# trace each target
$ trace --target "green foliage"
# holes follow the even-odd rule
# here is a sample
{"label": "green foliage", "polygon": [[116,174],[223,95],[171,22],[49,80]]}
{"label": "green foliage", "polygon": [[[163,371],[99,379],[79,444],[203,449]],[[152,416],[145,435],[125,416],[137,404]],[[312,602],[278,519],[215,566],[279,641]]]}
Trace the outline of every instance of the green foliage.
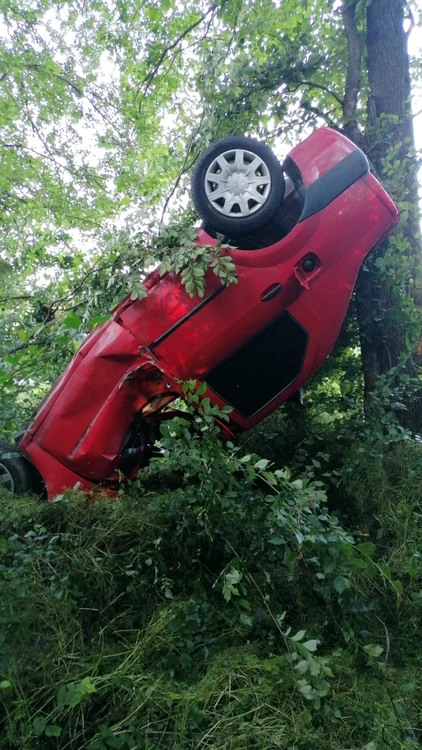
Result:
{"label": "green foliage", "polygon": [[[190,295],[203,295],[207,270],[217,276],[224,285],[237,282],[235,268],[230,256],[228,245],[198,246],[195,241],[192,216],[189,214],[177,222],[173,222],[157,232],[139,232],[131,238],[125,231],[106,243],[107,261],[96,258],[96,265],[87,269],[80,280],[80,259],[66,268],[66,282],[58,286],[55,292],[56,297],[51,303],[41,294],[29,297],[19,312],[19,322],[13,314],[0,319],[0,329],[3,335],[0,357],[1,364],[0,383],[6,396],[0,407],[0,420],[3,434],[10,435],[19,430],[45,393],[53,378],[58,376],[82,342],[87,332],[94,326],[108,319],[111,310],[124,295],[129,294],[133,300],[146,296],[144,282],[146,271],[158,265],[161,273],[173,272],[180,274],[182,283]],[[27,387],[22,391],[23,378]]]}
{"label": "green foliage", "polygon": [[[148,748],[247,747],[336,749],[343,746],[416,749],[418,713],[422,694],[419,627],[422,580],[419,551],[419,527],[422,510],[420,447],[398,443],[387,457],[365,456],[336,488],[323,479],[296,476],[249,451],[222,442],[214,421],[228,419],[203,399],[195,383],[186,383],[187,415],[163,424],[163,444],[169,455],[145,469],[137,482],[122,488],[120,498],[92,503],[70,491],[52,505],[1,494],[0,565],[0,637],[3,645],[0,672],[1,729],[0,748],[65,747],[73,748]],[[323,483],[329,487],[329,502],[340,509],[329,513]],[[356,521],[351,532],[341,522],[340,515]]]}
{"label": "green foliage", "polygon": [[[402,123],[386,114],[368,126],[372,99],[366,70],[366,2],[351,3],[363,52],[360,88],[352,117],[344,116],[347,44],[342,15],[330,0],[194,3],[190,0],[80,5],[28,0],[0,4],[0,375],[2,432],[11,437],[25,422],[86,335],[124,295],[142,298],[148,268],[180,274],[188,294],[202,296],[208,276],[227,284],[236,282],[229,246],[195,247],[193,228],[197,220],[188,204],[189,173],[200,151],[212,141],[233,133],[248,133],[269,141],[279,155],[322,122],[353,132],[370,156],[372,166],[401,208],[400,230],[370,259],[362,276],[371,280],[369,325],[379,358],[370,408],[364,401],[359,348],[363,329],[353,304],[333,355],[307,389],[305,411],[290,404],[242,438],[243,445],[223,444],[214,423],[227,421],[229,413],[210,406],[194,382],[186,385],[186,414],[162,425],[166,458],[153,464],[112,503],[101,499],[93,504],[70,492],[51,506],[0,494],[0,749],[19,750],[136,748],[140,750],[238,750],[282,748],[286,750],[415,750],[420,742],[421,678],[420,626],[422,593],[420,530],[422,521],[421,456],[417,435],[403,428],[420,387],[419,372],[405,363],[420,332],[420,272],[416,204],[408,178],[415,160],[411,142],[390,137]],[[414,87],[420,76],[420,61],[411,61]]]}
{"label": "green foliage", "polygon": [[[144,296],[144,270],[161,262],[164,269],[181,272],[189,294],[203,293],[205,271],[209,264],[225,285],[235,280],[227,248],[203,248],[196,260],[191,235],[195,220],[187,200],[190,170],[202,148],[224,135],[246,132],[269,141],[280,155],[316,126],[325,122],[341,128],[351,125],[343,111],[346,78],[347,41],[341,15],[330,0],[224,2],[211,5],[189,1],[179,5],[168,1],[112,7],[97,2],[81,9],[73,5],[27,0],[21,5],[0,3],[0,149],[3,168],[0,180],[0,386],[4,394],[0,414],[1,429],[8,437],[20,428],[92,325],[108,316],[114,303],[127,292],[135,299]],[[415,213],[406,178],[412,161],[411,144],[391,142],[382,159],[378,157],[398,121],[384,114],[375,125],[367,123],[368,79],[363,68],[354,119],[361,139],[375,169],[401,206],[403,229],[369,267],[375,283],[372,289],[373,315],[379,340],[400,338],[398,357],[391,356],[395,368],[402,352],[410,353],[421,326],[417,303],[420,273],[410,233],[406,229]],[[365,46],[365,3],[357,3],[355,19],[363,50]],[[182,218],[186,231],[171,233],[166,220]],[[383,290],[386,285],[392,292],[387,301]],[[162,254],[166,246],[172,248],[172,255]]]}
{"label": "green foliage", "polygon": [[237,283],[236,273],[234,264],[228,253],[230,245],[218,244],[214,246],[203,245],[199,246],[196,241],[196,234],[193,228],[181,232],[179,228],[170,226],[165,229],[159,241],[159,255],[164,258],[161,262],[159,268],[161,275],[170,272],[180,274],[182,283],[189,295],[203,297],[205,291],[206,273],[209,268],[221,280],[222,284],[226,286],[232,283]]}

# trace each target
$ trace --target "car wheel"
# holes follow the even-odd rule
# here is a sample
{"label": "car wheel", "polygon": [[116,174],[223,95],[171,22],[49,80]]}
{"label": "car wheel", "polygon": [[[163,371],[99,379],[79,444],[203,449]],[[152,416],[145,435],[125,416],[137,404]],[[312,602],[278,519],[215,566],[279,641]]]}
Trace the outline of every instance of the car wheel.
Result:
{"label": "car wheel", "polygon": [[42,482],[36,471],[25,457],[13,446],[1,440],[0,441],[0,489],[5,489],[14,494],[34,493],[41,494],[42,490]]}
{"label": "car wheel", "polygon": [[205,223],[216,232],[235,238],[243,236],[247,233],[261,228],[270,223],[281,205],[284,196],[285,184],[281,165],[271,150],[264,144],[254,139],[241,136],[236,136],[222,140],[208,148],[202,155],[196,164],[192,177],[192,199],[198,213]]}

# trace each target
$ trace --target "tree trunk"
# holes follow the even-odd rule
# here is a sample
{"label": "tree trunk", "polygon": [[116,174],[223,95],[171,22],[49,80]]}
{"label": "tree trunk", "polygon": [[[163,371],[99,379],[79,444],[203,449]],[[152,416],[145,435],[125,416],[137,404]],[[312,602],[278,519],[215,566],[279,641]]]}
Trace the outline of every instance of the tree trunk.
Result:
{"label": "tree trunk", "polygon": [[[408,203],[408,217],[394,237],[377,248],[360,274],[356,288],[357,310],[362,352],[362,360],[365,382],[365,403],[369,403],[378,377],[386,373],[399,362],[401,356],[412,349],[416,352],[409,362],[408,373],[414,378],[420,365],[417,342],[420,332],[420,311],[421,307],[420,276],[421,247],[420,243],[416,156],[414,150],[414,137],[410,103],[410,76],[406,34],[404,30],[404,16],[405,4],[403,0],[370,0],[366,13],[367,69],[369,86],[368,121],[364,141],[376,175],[387,185],[397,183],[394,195],[405,207]],[[406,400],[407,412],[403,412],[403,424],[415,431],[422,430],[422,397]]]}

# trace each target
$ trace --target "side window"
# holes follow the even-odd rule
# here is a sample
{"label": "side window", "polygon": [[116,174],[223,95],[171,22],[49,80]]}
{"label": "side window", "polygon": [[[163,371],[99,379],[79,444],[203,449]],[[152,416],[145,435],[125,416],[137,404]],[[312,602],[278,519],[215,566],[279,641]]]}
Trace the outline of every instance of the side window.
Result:
{"label": "side window", "polygon": [[285,313],[240,348],[232,355],[207,374],[204,380],[211,389],[245,418],[250,418],[289,386],[299,375],[307,348],[308,334],[289,314]]}

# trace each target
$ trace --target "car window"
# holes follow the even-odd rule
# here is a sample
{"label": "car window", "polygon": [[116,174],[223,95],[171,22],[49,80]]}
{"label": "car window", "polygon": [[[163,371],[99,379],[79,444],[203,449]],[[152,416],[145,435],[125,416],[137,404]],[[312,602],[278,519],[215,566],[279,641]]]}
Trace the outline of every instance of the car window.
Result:
{"label": "car window", "polygon": [[250,418],[290,385],[300,373],[306,351],[308,339],[307,333],[290,314],[284,313],[215,368],[204,378],[211,389],[245,418]]}

